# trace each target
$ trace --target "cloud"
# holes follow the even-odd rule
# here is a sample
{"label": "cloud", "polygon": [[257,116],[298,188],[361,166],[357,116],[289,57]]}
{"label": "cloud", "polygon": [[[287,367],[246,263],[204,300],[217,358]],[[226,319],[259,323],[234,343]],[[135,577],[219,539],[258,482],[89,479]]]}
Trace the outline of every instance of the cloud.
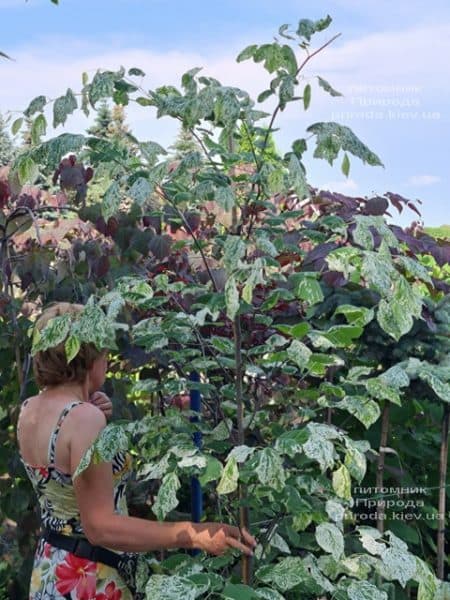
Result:
{"label": "cloud", "polygon": [[414,186],[426,186],[441,182],[441,177],[433,175],[415,175],[410,178],[407,183]]}
{"label": "cloud", "polygon": [[[396,109],[407,110],[448,110],[443,99],[450,91],[450,79],[443,77],[450,54],[450,23],[437,26],[417,26],[401,31],[383,31],[347,40],[341,38],[308,64],[304,83],[311,81],[316,73],[320,73],[336,88],[347,95],[343,98],[332,98],[314,84],[311,107],[304,113],[300,103],[286,108],[277,123],[281,130],[275,137],[281,148],[287,149],[292,139],[303,137],[307,126],[313,121],[334,120],[350,125],[364,141],[370,139],[370,135],[393,136],[403,122],[370,119],[366,111]],[[23,110],[32,98],[43,93],[53,99],[64,93],[68,86],[77,92],[81,87],[81,72],[87,72],[92,77],[97,68],[117,69],[120,65],[140,67],[148,74],[141,84],[146,91],[163,84],[179,84],[182,73],[195,66],[204,66],[204,74],[214,76],[225,84],[240,86],[254,97],[268,86],[270,77],[260,65],[248,60],[237,65],[235,58],[239,49],[259,37],[253,32],[251,40],[230,40],[226,50],[201,48],[196,52],[185,52],[182,48],[165,52],[142,47],[143,43],[122,38],[98,39],[95,43],[75,38],[45,37],[29,46],[24,45],[14,51],[15,62],[2,61],[2,93],[0,99],[0,111]],[[140,139],[157,139],[166,146],[172,142],[178,126],[171,118],[155,119],[153,110],[131,105],[127,109],[127,120]],[[82,131],[89,124],[80,112],[68,120],[66,131]],[[348,180],[337,184],[347,191],[354,190],[355,181]],[[270,99],[261,107],[269,112],[274,105]],[[351,115],[347,118],[338,116],[340,112]],[[433,40],[433,44],[424,44],[422,40]],[[428,142],[434,139],[430,130]],[[64,130],[58,127],[57,134]]]}
{"label": "cloud", "polygon": [[348,194],[357,191],[359,187],[355,180],[351,178],[347,179],[326,182],[318,186],[320,189],[332,191],[344,194]]}
{"label": "cloud", "polygon": [[[84,44],[76,40],[48,40],[38,48],[30,48],[15,53],[15,62],[2,65],[2,80],[6,82],[0,98],[0,112],[24,110],[35,96],[42,94],[53,99],[64,93],[69,86],[76,92],[81,89],[81,74],[86,71],[91,79],[98,68],[116,70],[122,65],[126,68],[139,67],[147,74],[141,84],[144,90],[153,89],[164,84],[180,85],[181,74],[196,66],[204,67],[202,73],[215,77],[225,84],[241,86],[254,96],[267,86],[268,77],[264,70],[250,61],[237,66],[235,59],[237,52],[232,54],[210,55],[178,51],[160,52],[134,48],[123,48],[110,51],[99,45]],[[172,119],[155,120],[155,109],[143,108],[135,104],[130,104],[127,108],[127,120],[141,139],[149,138],[154,139],[158,136],[162,144],[170,143],[178,127]],[[84,130],[88,122],[80,112],[69,118],[66,129],[75,132]],[[58,128],[55,133],[61,133],[62,129]],[[51,114],[47,120],[51,123]]]}

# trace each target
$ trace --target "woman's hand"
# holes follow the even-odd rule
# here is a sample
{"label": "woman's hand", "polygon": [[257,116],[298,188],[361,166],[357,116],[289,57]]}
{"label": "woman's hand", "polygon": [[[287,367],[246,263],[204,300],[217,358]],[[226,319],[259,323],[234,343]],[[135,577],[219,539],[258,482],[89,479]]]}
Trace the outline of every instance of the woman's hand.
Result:
{"label": "woman's hand", "polygon": [[112,403],[108,396],[104,393],[100,391],[97,391],[90,395],[89,402],[98,407],[104,414],[108,420],[112,415],[113,410]]}
{"label": "woman's hand", "polygon": [[193,547],[197,548],[214,555],[221,555],[231,548],[234,548],[249,556],[253,556],[253,550],[256,545],[256,540],[247,530],[221,523],[209,523],[193,524],[195,532],[193,536]]}

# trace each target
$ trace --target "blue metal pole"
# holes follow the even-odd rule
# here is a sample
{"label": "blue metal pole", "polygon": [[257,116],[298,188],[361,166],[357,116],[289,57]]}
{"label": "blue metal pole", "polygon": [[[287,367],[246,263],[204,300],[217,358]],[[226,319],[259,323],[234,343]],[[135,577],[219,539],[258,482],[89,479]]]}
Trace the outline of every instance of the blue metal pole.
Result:
{"label": "blue metal pole", "polygon": [[[191,482],[191,510],[193,522],[200,522],[203,514],[203,497],[201,485],[197,477],[192,477]],[[199,414],[197,415],[191,416],[190,420],[194,423],[199,422],[199,417],[201,413],[201,395],[199,390],[191,389],[190,392],[190,409]],[[202,435],[200,431],[196,431],[193,438],[195,444],[198,449],[202,449]],[[190,381],[195,382],[200,382],[200,374],[194,371],[190,375]]]}

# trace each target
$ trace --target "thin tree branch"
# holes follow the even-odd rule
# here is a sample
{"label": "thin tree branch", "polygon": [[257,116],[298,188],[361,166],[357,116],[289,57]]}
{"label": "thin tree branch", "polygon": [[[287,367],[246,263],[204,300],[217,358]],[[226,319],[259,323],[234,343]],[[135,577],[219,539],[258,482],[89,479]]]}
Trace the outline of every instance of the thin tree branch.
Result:
{"label": "thin tree branch", "polygon": [[445,403],[441,434],[440,464],[439,473],[439,495],[438,518],[437,549],[437,577],[444,581],[444,570],[446,553],[445,552],[445,533],[446,511],[446,483],[448,458],[449,438],[450,412],[450,405]]}
{"label": "thin tree branch", "polygon": [[181,219],[186,230],[192,238],[196,247],[201,255],[202,259],[211,281],[215,292],[218,292],[218,287],[208,263],[205,255],[201,246],[192,229],[186,219],[184,215],[180,210],[164,193],[161,189],[157,187],[156,192],[161,198],[169,203],[176,211],[178,215]]}

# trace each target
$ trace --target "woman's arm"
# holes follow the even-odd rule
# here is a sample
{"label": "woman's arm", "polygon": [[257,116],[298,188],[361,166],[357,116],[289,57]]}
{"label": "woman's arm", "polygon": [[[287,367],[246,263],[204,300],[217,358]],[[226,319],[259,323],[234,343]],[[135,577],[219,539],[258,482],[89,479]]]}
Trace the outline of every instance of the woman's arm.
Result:
{"label": "woman's arm", "polygon": [[[248,555],[252,555],[252,549],[256,544],[254,538],[247,532],[242,532],[236,527],[218,523],[160,522],[121,515],[114,512],[112,471],[110,462],[90,466],[74,480],[74,488],[80,512],[82,525],[87,537],[92,544],[122,551],[146,552],[161,549],[184,548],[197,548],[216,555],[221,554],[231,547],[236,548]],[[99,409],[92,405],[85,403],[73,411],[74,434],[70,444],[71,472],[74,472],[86,450],[94,441],[107,422],[105,417]]]}

